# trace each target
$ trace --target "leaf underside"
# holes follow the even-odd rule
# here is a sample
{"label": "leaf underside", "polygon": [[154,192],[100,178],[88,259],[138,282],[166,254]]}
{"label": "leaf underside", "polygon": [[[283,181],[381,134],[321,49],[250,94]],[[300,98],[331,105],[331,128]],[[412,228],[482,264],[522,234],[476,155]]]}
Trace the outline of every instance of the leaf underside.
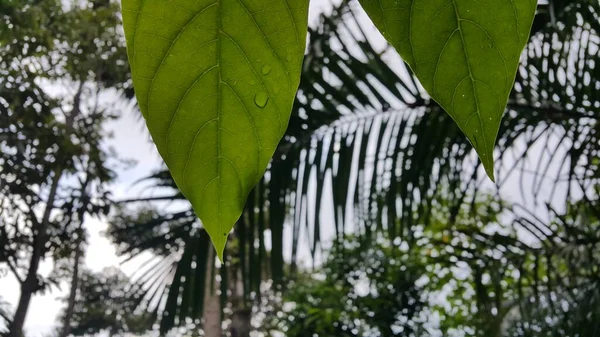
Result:
{"label": "leaf underside", "polygon": [[515,77],[521,53],[528,39],[536,8],[536,0],[360,0],[363,7],[379,30],[409,65],[423,86],[435,101],[449,113],[474,146],[490,179],[494,179],[493,151],[501,120]]}
{"label": "leaf underside", "polygon": [[262,176],[286,128],[299,81],[307,28],[308,1],[282,0],[261,1],[247,0],[122,0],[124,26],[134,85],[140,109],[159,152],[164,159],[177,185],[192,204],[221,258],[229,232],[241,214],[249,192]]}

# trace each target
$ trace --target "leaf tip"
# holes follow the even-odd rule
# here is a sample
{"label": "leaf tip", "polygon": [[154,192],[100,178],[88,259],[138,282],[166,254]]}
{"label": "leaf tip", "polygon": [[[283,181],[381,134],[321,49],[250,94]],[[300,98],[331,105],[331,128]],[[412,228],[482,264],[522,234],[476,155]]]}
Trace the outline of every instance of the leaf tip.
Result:
{"label": "leaf tip", "polygon": [[497,182],[495,181],[494,168],[493,161],[491,161],[491,163],[487,165],[485,164],[484,163],[484,168],[486,173],[492,182],[493,183]]}
{"label": "leaf tip", "polygon": [[224,263],[224,246],[222,249],[218,248],[215,245],[216,252],[220,262],[223,263]]}
{"label": "leaf tip", "polygon": [[203,227],[206,232],[209,236],[215,250],[215,252],[221,262],[225,261],[224,260],[224,253],[230,232],[233,227],[232,225],[222,225],[236,222],[227,219],[224,220],[220,218],[216,217],[210,217],[205,220],[199,216]]}
{"label": "leaf tip", "polygon": [[494,184],[495,182],[494,165],[493,150],[491,151],[482,153],[478,151],[477,150],[480,159],[483,165],[485,171],[487,175]]}
{"label": "leaf tip", "polygon": [[221,263],[225,262],[224,261],[224,252],[227,241],[228,236],[227,232],[223,234],[219,235],[212,236],[214,235],[210,235],[215,251]]}

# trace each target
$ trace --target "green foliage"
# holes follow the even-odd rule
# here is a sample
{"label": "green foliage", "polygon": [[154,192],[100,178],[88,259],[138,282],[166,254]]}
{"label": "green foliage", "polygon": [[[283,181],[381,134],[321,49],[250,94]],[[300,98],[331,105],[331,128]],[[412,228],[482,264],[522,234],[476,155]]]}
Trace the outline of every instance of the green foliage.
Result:
{"label": "green foliage", "polygon": [[[168,4],[149,4],[139,0],[125,0],[123,10],[130,59],[139,104],[153,138],[178,186],[193,205],[221,257],[229,232],[240,216],[248,194],[260,179],[285,131],[298,81],[304,48],[308,1],[292,2],[281,0],[264,4],[236,0],[211,2],[182,0]],[[411,66],[425,88],[456,121],[475,146],[489,175],[493,180],[493,151],[501,119],[514,79],[521,51],[527,41],[536,6],[535,0],[500,3],[496,1],[403,2],[374,0],[362,2],[379,28]]]}
{"label": "green foliage", "polygon": [[345,237],[343,241],[336,242],[325,263],[316,272],[303,274],[288,286],[277,311],[276,317],[272,317],[275,327],[289,337],[306,336],[364,336],[375,335],[384,337],[395,336],[412,336],[419,327],[415,322],[423,306],[421,290],[415,283],[425,272],[424,267],[415,265],[410,259],[408,254],[386,240],[375,242],[370,238]]}
{"label": "green foliage", "polygon": [[287,126],[294,97],[300,78],[300,69],[304,52],[308,9],[308,1],[277,0],[266,3],[253,1],[198,1],[180,0],[168,3],[127,0],[123,2],[124,26],[127,38],[129,56],[139,105],[155,143],[183,194],[189,199],[209,234],[221,259],[228,234],[240,215],[249,192],[262,176]]}
{"label": "green foliage", "polygon": [[493,153],[504,110],[513,85],[521,53],[528,39],[537,5],[537,0],[506,1],[488,0],[480,1],[464,0],[432,1],[428,0],[361,0],[362,5],[384,36],[398,51],[427,91],[452,117],[476,149],[489,176],[493,179],[494,175]]}
{"label": "green foliage", "polygon": [[415,225],[418,240],[384,239],[380,236],[375,242],[372,237],[350,238],[335,242],[328,260],[312,274],[301,273],[288,287],[276,311],[274,325],[288,336],[316,336],[363,336],[375,333],[382,336],[466,336],[523,337],[596,336],[600,329],[598,321],[600,297],[598,280],[600,259],[597,234],[591,234],[600,225],[597,209],[598,201],[573,204],[565,214],[557,215],[551,220],[554,236],[541,243],[541,247],[524,243],[517,233],[517,228],[503,220],[507,215],[498,212],[509,208],[489,198],[478,198],[473,209],[463,206],[455,222],[451,222],[443,215],[449,213],[444,205],[433,211],[433,222],[428,226]]}

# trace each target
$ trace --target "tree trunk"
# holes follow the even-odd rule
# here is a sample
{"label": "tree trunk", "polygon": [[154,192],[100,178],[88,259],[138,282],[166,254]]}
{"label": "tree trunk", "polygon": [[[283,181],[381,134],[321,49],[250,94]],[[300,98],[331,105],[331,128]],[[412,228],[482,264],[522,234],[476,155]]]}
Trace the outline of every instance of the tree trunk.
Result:
{"label": "tree trunk", "polygon": [[79,287],[79,266],[82,255],[81,242],[81,238],[76,247],[74,259],[73,272],[71,281],[71,285],[69,297],[64,319],[62,329],[58,337],[68,337],[71,332],[71,322],[74,311],[74,308],[77,294]]}
{"label": "tree trunk", "polygon": [[[80,276],[79,271],[80,260],[82,259],[84,251],[83,250],[84,236],[85,236],[83,228],[84,222],[85,211],[88,207],[90,198],[86,198],[82,203],[77,212],[78,229],[75,231],[76,239],[74,261],[71,282],[71,286],[63,323],[63,328],[57,337],[68,337],[71,333],[71,323],[74,312],[74,308],[79,287]],[[87,171],[86,179],[82,184],[80,188],[82,196],[88,194],[87,188],[90,182],[90,173]]]}
{"label": "tree trunk", "polygon": [[[203,328],[205,337],[222,337],[221,320],[221,308],[219,296],[215,290],[219,288],[217,281],[211,278],[217,274],[208,271],[206,277],[206,281],[204,297],[204,305],[203,320],[204,318]],[[214,249],[212,247],[208,247],[209,251],[209,261],[214,261],[215,257]]]}
{"label": "tree trunk", "polygon": [[[230,283],[229,285],[231,296],[231,305],[233,312],[231,316],[231,320],[230,331],[231,337],[250,337],[251,325],[251,318],[252,312],[246,302],[244,291],[244,287],[241,268],[241,264],[239,263],[231,263],[228,268],[231,275],[229,279]],[[232,240],[238,240],[234,233],[230,238]]]}
{"label": "tree trunk", "polygon": [[[63,174],[63,169],[60,168],[54,171],[55,174],[51,183],[43,215],[41,221],[32,224],[33,230],[33,236],[32,251],[29,266],[26,277],[21,284],[21,291],[19,301],[13,319],[9,325],[9,331],[6,337],[22,337],[23,333],[23,327],[31,299],[34,293],[38,291],[40,287],[39,281],[37,275],[40,261],[45,253],[45,246],[48,239],[47,234],[47,229],[50,219],[51,213],[54,208],[54,204],[60,180]],[[80,82],[79,87],[73,99],[73,107],[65,123],[69,127],[73,127],[74,119],[81,111],[81,98],[84,87],[84,82]]]}
{"label": "tree trunk", "polygon": [[21,284],[21,291],[18,305],[12,320],[9,325],[9,331],[7,337],[22,337],[23,333],[23,327],[31,299],[33,295],[40,287],[37,273],[40,261],[44,254],[47,237],[46,231],[50,219],[50,215],[53,208],[60,179],[62,176],[62,171],[58,170],[55,175],[50,186],[48,198],[42,219],[36,226],[34,236],[32,247],[33,248],[30,260],[28,271],[25,279]]}

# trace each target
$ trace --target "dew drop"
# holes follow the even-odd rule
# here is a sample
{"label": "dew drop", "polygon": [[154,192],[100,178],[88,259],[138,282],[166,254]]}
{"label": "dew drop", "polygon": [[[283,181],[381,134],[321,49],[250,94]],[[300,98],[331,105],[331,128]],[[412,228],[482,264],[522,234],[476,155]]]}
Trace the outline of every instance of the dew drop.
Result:
{"label": "dew drop", "polygon": [[261,69],[262,75],[268,75],[271,71],[271,66],[267,64],[265,65],[263,65]]}
{"label": "dew drop", "polygon": [[254,97],[254,101],[255,105],[261,108],[263,108],[267,105],[269,98],[267,93],[263,91],[256,93]]}

